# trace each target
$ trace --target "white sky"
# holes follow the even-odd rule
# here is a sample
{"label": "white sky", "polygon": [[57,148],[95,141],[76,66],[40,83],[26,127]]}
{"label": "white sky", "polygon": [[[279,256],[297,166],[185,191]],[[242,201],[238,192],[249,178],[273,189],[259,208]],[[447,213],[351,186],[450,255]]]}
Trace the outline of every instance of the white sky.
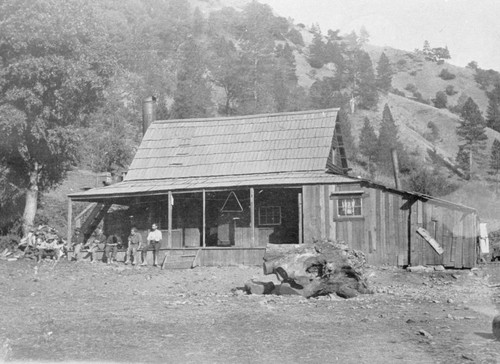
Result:
{"label": "white sky", "polygon": [[340,29],[342,34],[355,30],[359,35],[359,29],[364,25],[370,35],[370,44],[391,47],[411,51],[417,48],[421,49],[425,40],[429,40],[431,48],[448,46],[452,58],[449,62],[463,67],[474,59],[483,70],[491,68],[500,71],[500,0],[258,0],[268,4],[281,16],[293,18],[296,23],[303,23],[308,26],[317,22],[325,35],[328,29]]}

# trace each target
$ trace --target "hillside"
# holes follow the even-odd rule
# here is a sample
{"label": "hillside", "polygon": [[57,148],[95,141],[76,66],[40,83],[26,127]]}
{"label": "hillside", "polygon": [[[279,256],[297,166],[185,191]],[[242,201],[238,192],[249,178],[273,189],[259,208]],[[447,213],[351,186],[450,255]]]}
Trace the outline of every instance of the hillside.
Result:
{"label": "hillside", "polygon": [[[432,101],[438,91],[447,91],[447,106],[457,112],[457,104],[470,96],[484,113],[488,104],[486,93],[475,80],[476,70],[425,60],[422,51],[410,52],[370,44],[368,38],[351,33],[296,24],[285,14],[276,14],[269,6],[246,0],[165,0],[154,2],[143,0],[126,0],[123,6],[112,0],[103,0],[99,4],[108,39],[116,57],[110,64],[118,65],[116,71],[109,73],[108,87],[89,109],[88,115],[81,115],[79,156],[64,165],[78,167],[55,191],[46,192],[40,201],[39,218],[44,221],[57,220],[55,225],[63,225],[66,194],[75,188],[90,187],[89,183],[83,183],[90,175],[89,170],[113,173],[127,168],[141,138],[140,105],[145,96],[155,95],[157,102],[157,114],[160,119],[176,119],[283,112],[338,107],[348,111],[351,99],[358,103],[355,112],[346,116],[354,138],[346,137],[353,152],[357,149],[359,133],[366,116],[378,133],[384,105],[388,105],[399,129],[399,138],[408,151],[427,164],[435,163],[428,156],[430,150],[449,166],[453,166],[459,145],[456,133],[459,117],[447,109],[434,107]],[[487,203],[496,203],[496,196],[489,196],[484,205],[475,205],[481,199],[470,185],[477,183],[481,193],[495,189],[484,170],[478,182],[466,182],[450,169],[446,170],[448,178],[468,193],[460,194],[460,190],[449,198],[488,211],[495,209]],[[375,80],[377,64],[383,51],[393,71],[392,84],[383,88]],[[352,157],[353,174],[366,176],[368,172],[357,156]],[[491,144],[500,134],[488,129],[488,146],[484,156],[489,158]],[[377,174],[376,181],[392,185],[392,178],[386,170],[386,175]],[[455,77],[444,81],[439,74],[445,69]],[[429,123],[435,125],[434,135],[430,135]]]}

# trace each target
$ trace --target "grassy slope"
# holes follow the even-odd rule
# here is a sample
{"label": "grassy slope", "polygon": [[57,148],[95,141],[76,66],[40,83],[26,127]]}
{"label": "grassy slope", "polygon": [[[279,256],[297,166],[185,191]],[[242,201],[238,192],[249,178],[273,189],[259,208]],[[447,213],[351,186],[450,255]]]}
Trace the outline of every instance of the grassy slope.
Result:
{"label": "grassy slope", "polygon": [[[453,162],[458,148],[458,141],[455,130],[459,120],[457,116],[445,109],[439,109],[397,95],[390,94],[381,96],[377,111],[358,110],[351,118],[354,136],[358,134],[366,115],[378,129],[380,123],[383,106],[388,102],[394,117],[400,128],[400,139],[413,150],[418,149],[425,157],[427,149],[434,149],[445,158]],[[421,59],[413,53],[386,47],[366,45],[366,49],[369,53],[375,68],[382,51],[386,53],[397,72],[393,77],[393,87],[403,91],[408,83],[415,84],[425,100],[434,98],[437,91],[443,91],[449,85],[453,85],[458,94],[448,97],[448,104],[455,105],[459,96],[464,93],[473,98],[484,113],[487,105],[487,97],[474,81],[474,74],[472,70],[447,64],[440,65]],[[486,217],[495,224],[494,220],[500,213],[496,207],[498,201],[491,185],[484,182],[469,182],[463,184],[462,188],[446,199],[477,208],[482,216]],[[294,47],[299,84],[308,89],[316,79],[331,76],[333,72],[325,66],[321,70],[312,69],[307,62],[307,46],[312,40],[312,33],[297,26],[303,37],[306,47]],[[59,205],[65,201],[66,194],[79,188],[93,185],[88,181],[89,173],[84,171],[70,174],[68,181],[55,191],[50,193],[42,199],[45,210],[51,205]],[[217,0],[201,1],[193,0],[192,5],[199,6],[202,11],[206,13],[214,9],[229,5],[241,8],[245,0],[235,0],[231,3],[226,0]],[[427,124],[431,120],[438,126],[441,137],[434,145],[421,136],[428,131]],[[445,81],[437,76],[444,67],[457,76],[454,80]],[[494,138],[500,139],[500,134],[488,129],[488,141],[487,156]],[[396,65],[399,59],[406,59],[406,65],[398,69]],[[387,178],[383,182],[391,184],[391,180]]]}

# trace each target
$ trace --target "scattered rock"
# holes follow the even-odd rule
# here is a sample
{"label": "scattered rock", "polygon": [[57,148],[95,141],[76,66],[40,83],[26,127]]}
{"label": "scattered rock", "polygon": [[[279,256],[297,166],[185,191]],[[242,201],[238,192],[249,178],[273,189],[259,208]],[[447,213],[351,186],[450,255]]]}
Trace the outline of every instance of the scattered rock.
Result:
{"label": "scattered rock", "polygon": [[443,265],[436,265],[438,266],[434,266],[434,270],[437,271],[444,271],[445,269]]}
{"label": "scattered rock", "polygon": [[431,334],[424,330],[419,330],[419,334],[427,338],[431,339],[434,337]]}

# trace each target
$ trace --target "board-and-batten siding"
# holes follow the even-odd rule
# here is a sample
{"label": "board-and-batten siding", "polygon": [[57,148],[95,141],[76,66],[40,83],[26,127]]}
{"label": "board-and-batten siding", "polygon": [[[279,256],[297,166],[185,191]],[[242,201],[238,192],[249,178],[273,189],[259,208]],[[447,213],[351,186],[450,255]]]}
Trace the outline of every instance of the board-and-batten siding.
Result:
{"label": "board-and-batten siding", "polygon": [[[351,248],[365,252],[369,264],[407,265],[409,256],[408,251],[410,242],[410,253],[411,265],[435,265],[442,264],[447,267],[468,268],[475,266],[476,256],[476,213],[437,203],[431,199],[426,201],[418,200],[408,200],[411,196],[380,189],[363,187],[357,184],[348,185],[319,185],[303,187],[303,205],[304,239],[306,243],[327,238],[348,243]],[[339,191],[363,191],[362,198],[363,217],[353,218],[336,218],[336,199],[329,196]],[[438,242],[444,249],[443,255],[438,255],[430,245],[415,232],[420,227],[425,228]]]}

